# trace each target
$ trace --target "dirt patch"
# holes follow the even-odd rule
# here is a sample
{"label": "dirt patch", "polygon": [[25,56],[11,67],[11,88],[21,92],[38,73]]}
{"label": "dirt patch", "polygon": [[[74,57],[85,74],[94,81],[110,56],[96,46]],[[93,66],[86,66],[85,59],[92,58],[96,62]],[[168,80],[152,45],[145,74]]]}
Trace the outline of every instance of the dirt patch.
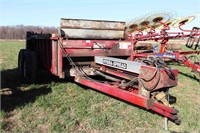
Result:
{"label": "dirt patch", "polygon": [[38,126],[38,127],[41,133],[42,132],[47,132],[49,129],[51,125],[50,123],[46,123],[44,124]]}
{"label": "dirt patch", "polygon": [[8,117],[5,117],[0,121],[6,125],[7,126],[1,127],[4,128],[2,129],[6,131],[10,131],[14,128],[12,127],[16,127],[18,125],[19,121],[17,118],[18,118],[17,115],[18,115],[17,112],[13,111],[11,112],[6,116]]}

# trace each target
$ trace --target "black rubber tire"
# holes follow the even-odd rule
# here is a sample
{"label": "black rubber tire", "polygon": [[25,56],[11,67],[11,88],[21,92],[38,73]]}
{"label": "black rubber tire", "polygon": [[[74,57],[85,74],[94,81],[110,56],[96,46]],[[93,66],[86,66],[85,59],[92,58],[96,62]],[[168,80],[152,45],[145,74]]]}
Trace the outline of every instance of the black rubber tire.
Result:
{"label": "black rubber tire", "polygon": [[24,76],[23,66],[23,62],[25,57],[24,58],[26,50],[27,49],[22,49],[19,51],[18,58],[18,74],[20,78],[23,78]]}
{"label": "black rubber tire", "polygon": [[37,69],[38,68],[37,61],[37,57],[36,53],[29,50],[22,50],[23,52],[22,51],[20,55],[19,53],[19,63],[18,68],[20,76],[23,80],[24,82],[29,83],[34,83],[36,81]]}
{"label": "black rubber tire", "polygon": [[29,72],[30,70],[29,78],[32,83],[36,82],[38,71],[38,60],[36,52],[32,52],[30,53],[31,55],[31,60],[28,61],[28,62],[30,66]]}

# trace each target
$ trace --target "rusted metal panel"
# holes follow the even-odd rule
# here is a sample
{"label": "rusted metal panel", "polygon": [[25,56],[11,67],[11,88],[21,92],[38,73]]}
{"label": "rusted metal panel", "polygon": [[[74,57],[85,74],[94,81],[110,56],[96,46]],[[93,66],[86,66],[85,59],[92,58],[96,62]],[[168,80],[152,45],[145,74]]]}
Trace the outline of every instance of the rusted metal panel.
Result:
{"label": "rusted metal panel", "polygon": [[[148,81],[147,79],[143,84],[138,85],[141,86],[138,88],[142,88],[143,85],[144,87],[144,85],[150,88],[152,89],[150,91],[160,90],[158,89],[166,87],[167,88],[168,88],[177,86],[178,78],[177,80],[178,76],[178,70],[174,69],[168,70],[163,69],[162,67],[159,71],[161,71],[156,73],[155,74],[156,68],[148,66],[142,66],[140,70],[140,73],[139,78],[148,79],[152,77],[152,75],[154,75],[152,79]],[[155,86],[153,89],[152,86],[153,86],[155,85]],[[167,73],[166,71],[167,71],[169,72]],[[141,81],[140,83],[142,83]]]}
{"label": "rusted metal panel", "polygon": [[110,21],[94,20],[73,19],[72,19],[61,19],[60,26],[62,35],[63,35],[69,38],[76,38],[93,39],[123,39],[124,37],[125,22]]}
{"label": "rusted metal panel", "polygon": [[101,30],[85,29],[62,29],[63,33],[64,31],[64,36],[68,38],[74,38],[89,39],[121,39],[119,38],[123,39],[124,37],[124,31],[107,30]]}
{"label": "rusted metal panel", "polygon": [[65,28],[80,29],[91,29],[112,30],[124,30],[125,26],[125,22],[116,21],[112,21],[98,20],[94,20],[78,19],[67,19],[61,18],[60,25],[61,28]]}
{"label": "rusted metal panel", "polygon": [[124,41],[112,40],[106,41],[108,40],[63,40],[63,47],[68,54],[72,57],[84,57],[89,56],[87,57],[96,56],[130,56],[131,52],[131,46],[128,42]]}
{"label": "rusted metal panel", "polygon": [[59,78],[64,78],[63,69],[63,52],[61,48],[62,47],[58,47],[58,74]]}

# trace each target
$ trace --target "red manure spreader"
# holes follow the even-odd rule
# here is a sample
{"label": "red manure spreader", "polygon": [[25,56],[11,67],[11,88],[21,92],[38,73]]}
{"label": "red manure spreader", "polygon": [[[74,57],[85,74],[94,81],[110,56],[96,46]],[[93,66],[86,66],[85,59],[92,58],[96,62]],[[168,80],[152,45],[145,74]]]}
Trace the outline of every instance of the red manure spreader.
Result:
{"label": "red manure spreader", "polygon": [[[149,111],[154,112],[165,117],[178,124],[180,124],[180,120],[178,116],[178,110],[173,108],[170,101],[175,101],[175,99],[169,99],[169,89],[176,86],[178,81],[178,70],[168,67],[164,61],[164,57],[174,58],[174,56],[169,56],[165,52],[164,48],[167,41],[172,38],[187,37],[191,38],[199,35],[199,29],[192,30],[191,34],[187,35],[177,33],[177,35],[170,36],[166,31],[167,26],[165,23],[160,33],[153,32],[152,27],[149,32],[144,35],[139,27],[149,27],[149,22],[146,20],[138,24],[127,25],[125,22],[97,20],[73,19],[65,19],[61,18],[60,27],[58,33],[48,34],[29,32],[27,32],[26,41],[26,48],[19,51],[18,68],[20,76],[26,81],[33,82],[37,77],[36,73],[41,69],[45,70],[60,78],[67,79],[73,79],[73,81],[96,90],[143,108]],[[145,41],[147,40],[151,40],[155,41],[162,40],[160,51],[156,53],[152,51],[153,47],[147,43],[140,43],[140,41]],[[176,55],[175,59],[181,59],[184,64],[190,66],[190,64],[185,63],[185,58],[180,56],[181,52],[174,52],[170,55]],[[153,20],[160,26],[162,25],[161,21],[165,18],[157,17],[157,20]],[[199,71],[199,66],[196,64],[191,64],[195,71]],[[132,31],[138,31],[138,34],[133,34]],[[199,45],[195,45],[196,49]],[[144,50],[143,47],[147,47]],[[196,50],[195,53],[199,53]]]}

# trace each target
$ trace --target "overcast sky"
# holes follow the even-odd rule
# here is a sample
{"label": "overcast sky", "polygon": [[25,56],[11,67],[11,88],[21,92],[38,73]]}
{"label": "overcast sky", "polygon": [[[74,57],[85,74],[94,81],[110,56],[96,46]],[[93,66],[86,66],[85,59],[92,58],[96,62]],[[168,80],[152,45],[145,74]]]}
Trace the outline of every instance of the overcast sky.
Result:
{"label": "overcast sky", "polygon": [[[51,26],[59,27],[60,18],[67,18],[90,19],[97,19],[121,21],[125,21],[139,17],[149,13],[153,11],[166,11],[175,12],[179,17],[184,16],[191,15],[189,14],[200,12],[200,0],[0,0],[0,8],[1,18],[0,25],[15,25],[19,24],[28,25]],[[191,27],[195,26],[200,27],[200,18],[197,18],[195,21],[187,25]]]}

